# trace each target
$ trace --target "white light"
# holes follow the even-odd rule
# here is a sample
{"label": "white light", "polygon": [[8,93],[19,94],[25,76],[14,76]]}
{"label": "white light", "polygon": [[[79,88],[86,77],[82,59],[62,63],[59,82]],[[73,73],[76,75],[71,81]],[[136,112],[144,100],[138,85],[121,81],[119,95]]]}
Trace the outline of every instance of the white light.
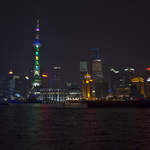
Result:
{"label": "white light", "polygon": [[101,62],[101,60],[100,59],[96,59],[97,62]]}
{"label": "white light", "polygon": [[29,80],[29,77],[27,76],[24,77],[26,78],[24,79]]}
{"label": "white light", "polygon": [[38,83],[33,83],[33,86],[37,87],[35,86],[40,86],[40,84]]}
{"label": "white light", "polygon": [[117,74],[118,73],[120,72],[118,71],[113,68],[109,70]]}
{"label": "white light", "polygon": [[35,96],[36,95],[40,94],[40,92],[34,92]]}
{"label": "white light", "polygon": [[150,77],[145,81],[150,82]]}
{"label": "white light", "polygon": [[132,71],[136,70],[134,68],[130,68],[131,72]]}

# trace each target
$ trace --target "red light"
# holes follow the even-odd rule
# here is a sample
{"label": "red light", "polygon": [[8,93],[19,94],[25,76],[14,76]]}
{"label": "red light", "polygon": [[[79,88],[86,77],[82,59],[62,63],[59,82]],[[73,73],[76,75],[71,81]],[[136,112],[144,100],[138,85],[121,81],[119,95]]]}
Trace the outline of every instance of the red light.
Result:
{"label": "red light", "polygon": [[150,68],[146,68],[147,71],[150,71]]}
{"label": "red light", "polygon": [[43,79],[44,78],[45,78],[49,77],[45,74],[42,74]]}

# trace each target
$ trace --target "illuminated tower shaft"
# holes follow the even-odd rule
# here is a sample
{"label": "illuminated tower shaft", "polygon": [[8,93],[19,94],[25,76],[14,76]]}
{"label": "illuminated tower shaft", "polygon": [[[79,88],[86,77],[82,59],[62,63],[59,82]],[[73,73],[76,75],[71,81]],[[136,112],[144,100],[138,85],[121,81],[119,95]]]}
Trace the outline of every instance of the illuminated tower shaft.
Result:
{"label": "illuminated tower shaft", "polygon": [[40,69],[39,55],[39,51],[41,46],[40,39],[40,30],[39,19],[37,19],[36,30],[35,39],[33,43],[33,47],[35,51],[35,57],[34,70],[34,74],[32,84],[33,87],[36,87],[41,85]]}

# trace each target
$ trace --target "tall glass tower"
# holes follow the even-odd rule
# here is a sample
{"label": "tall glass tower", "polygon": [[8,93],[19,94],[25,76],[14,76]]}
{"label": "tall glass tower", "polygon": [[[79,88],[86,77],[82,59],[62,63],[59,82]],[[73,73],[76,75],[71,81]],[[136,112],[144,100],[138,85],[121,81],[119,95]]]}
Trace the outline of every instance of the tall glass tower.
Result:
{"label": "tall glass tower", "polygon": [[35,59],[34,64],[34,72],[32,84],[33,87],[37,87],[41,85],[41,81],[40,70],[40,66],[39,55],[39,51],[41,46],[40,37],[40,23],[39,18],[37,18],[36,25],[35,31],[36,29],[35,39],[33,43],[34,52],[35,56],[34,54]]}

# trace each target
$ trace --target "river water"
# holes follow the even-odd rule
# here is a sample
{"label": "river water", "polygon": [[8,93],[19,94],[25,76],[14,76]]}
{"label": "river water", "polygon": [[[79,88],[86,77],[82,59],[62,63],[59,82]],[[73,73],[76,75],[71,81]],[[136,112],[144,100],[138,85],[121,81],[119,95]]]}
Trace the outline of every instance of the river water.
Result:
{"label": "river water", "polygon": [[69,108],[71,109],[63,108],[52,108],[51,105],[45,104],[15,104],[17,105],[4,106],[0,106],[0,150],[54,150],[120,150],[150,150],[150,109],[122,108],[98,108],[94,109],[84,108]]}

